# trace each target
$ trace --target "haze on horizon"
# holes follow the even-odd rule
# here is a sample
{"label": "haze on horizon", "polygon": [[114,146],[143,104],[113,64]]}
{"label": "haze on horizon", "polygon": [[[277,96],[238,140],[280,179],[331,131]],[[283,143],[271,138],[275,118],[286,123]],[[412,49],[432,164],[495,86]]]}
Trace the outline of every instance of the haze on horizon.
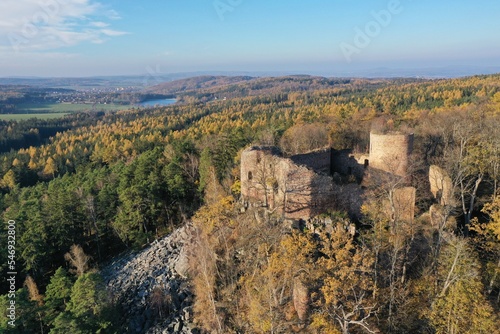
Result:
{"label": "haze on horizon", "polygon": [[311,2],[300,0],[275,1],[255,0],[168,0],[164,1],[98,0],[5,0],[0,3],[0,77],[13,76],[30,76],[67,77],[78,76],[159,74],[202,71],[257,71],[290,72],[332,75],[336,73],[366,73],[380,67],[403,70],[448,67],[458,69],[466,67],[477,68],[478,72],[487,67],[500,68],[500,21],[498,17],[500,2],[493,0],[466,1],[392,0],[359,1],[341,0],[318,0]]}

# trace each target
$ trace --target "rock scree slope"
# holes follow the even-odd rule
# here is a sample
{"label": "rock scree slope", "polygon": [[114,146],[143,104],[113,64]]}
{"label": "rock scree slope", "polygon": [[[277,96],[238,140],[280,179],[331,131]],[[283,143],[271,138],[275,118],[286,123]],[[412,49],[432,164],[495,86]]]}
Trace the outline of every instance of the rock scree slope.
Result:
{"label": "rock scree slope", "polygon": [[179,333],[192,334],[199,333],[192,322],[192,306],[193,296],[190,290],[187,278],[188,264],[187,256],[188,246],[194,238],[195,230],[192,225],[186,224],[164,238],[157,240],[141,251],[124,255],[103,268],[101,272],[106,283],[108,290],[116,302],[123,309],[124,323],[128,333],[145,333],[149,334],[170,333]]}

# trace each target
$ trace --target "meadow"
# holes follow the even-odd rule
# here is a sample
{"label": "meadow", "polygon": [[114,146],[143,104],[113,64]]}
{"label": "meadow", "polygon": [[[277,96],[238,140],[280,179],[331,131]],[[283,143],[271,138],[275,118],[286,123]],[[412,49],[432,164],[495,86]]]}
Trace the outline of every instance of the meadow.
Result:
{"label": "meadow", "polygon": [[44,119],[52,119],[64,117],[64,116],[70,114],[68,113],[64,113],[61,112],[57,113],[37,113],[15,114],[0,114],[0,120],[11,121],[20,121],[29,119],[33,118]]}
{"label": "meadow", "polygon": [[21,113],[13,114],[0,114],[0,120],[5,120],[7,121],[14,120],[18,121],[32,118],[45,119],[51,119],[60,118],[71,113],[90,111],[114,111],[124,109],[128,106],[116,104],[100,104],[93,106],[90,104],[86,104],[80,103],[74,104],[58,103],[48,102],[46,103],[22,103],[17,106],[17,110]]}
{"label": "meadow", "polygon": [[87,111],[104,111],[121,110],[127,107],[122,105],[116,104],[98,104],[94,106],[90,104],[78,103],[73,104],[63,103],[58,103],[49,102],[45,103],[22,103],[17,106],[18,109],[27,113],[67,113]]}

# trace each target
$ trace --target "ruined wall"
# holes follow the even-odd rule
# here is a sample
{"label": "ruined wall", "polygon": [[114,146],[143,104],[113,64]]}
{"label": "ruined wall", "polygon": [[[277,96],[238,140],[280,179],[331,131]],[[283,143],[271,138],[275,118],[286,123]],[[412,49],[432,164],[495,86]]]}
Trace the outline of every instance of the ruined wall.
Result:
{"label": "ruined wall", "polygon": [[364,190],[361,186],[356,183],[351,183],[347,184],[339,185],[334,187],[333,204],[335,209],[343,212],[347,212],[350,218],[357,220],[362,218],[361,207],[363,203],[364,194]]}
{"label": "ruined wall", "polygon": [[[408,135],[398,134],[381,135],[372,133],[369,162],[367,157],[355,157],[350,150],[337,151],[328,149],[285,158],[277,148],[273,147],[254,146],[243,151],[241,158],[241,192],[243,201],[252,205],[266,207],[283,216],[290,219],[307,219],[332,209],[337,209],[348,212],[351,217],[360,219],[363,194],[364,190],[358,183],[335,183],[331,174],[335,172],[345,175],[355,175],[359,182],[366,176],[365,169],[369,166],[375,168],[369,173],[376,182],[378,173],[406,176],[409,159],[413,146],[413,134]],[[413,221],[415,201],[415,188],[402,188],[395,191],[393,200],[397,218],[407,221]],[[378,182],[383,182],[384,178],[380,177]]]}
{"label": "ruined wall", "polygon": [[[313,197],[319,193],[319,190],[315,188],[314,181],[317,174],[313,171],[303,166],[299,166],[295,164],[290,160],[283,160],[282,165],[286,171],[284,189],[285,194],[284,198],[285,202],[284,211],[286,218],[297,219],[307,218],[313,216],[313,207],[317,205],[314,201]],[[331,180],[326,180],[327,183],[331,183]]]}
{"label": "ruined wall", "polygon": [[296,155],[289,158],[296,164],[305,166],[313,170],[318,173],[322,173],[330,176],[332,172],[331,167],[331,158],[333,150],[329,148],[304,154]]}
{"label": "ruined wall", "polygon": [[[291,219],[306,219],[323,212],[334,202],[332,198],[333,190],[333,181],[330,176],[318,173],[309,166],[296,164],[292,159],[284,158],[275,148],[265,147],[250,147],[243,152],[241,158],[241,192],[244,201],[248,201],[257,206],[264,206]],[[325,157],[325,152],[314,152],[312,156]],[[316,166],[325,167],[324,158],[319,160]],[[296,161],[306,161],[307,157],[301,156]],[[313,162],[314,158],[308,161]]]}
{"label": "ruined wall", "polygon": [[240,177],[241,183],[241,191],[243,199],[250,199],[257,204],[273,208],[283,202],[283,189],[285,182],[286,172],[281,164],[282,159],[280,151],[274,147],[259,147],[256,146],[245,149],[242,153],[241,160],[241,173]]}
{"label": "ruined wall", "polygon": [[370,152],[369,163],[370,167],[378,169],[400,176],[406,176],[407,171],[409,164],[409,159],[413,149],[414,134],[408,134],[393,133],[385,134],[379,134],[372,132],[370,134]]}
{"label": "ruined wall", "polygon": [[287,165],[286,185],[285,212],[286,218],[299,219],[306,219],[324,212],[329,208],[332,208],[334,203],[334,188],[333,179],[327,175],[318,174],[311,170],[303,166],[299,166],[288,160]]}
{"label": "ruined wall", "polygon": [[361,181],[364,175],[365,170],[365,166],[367,167],[369,163],[368,161],[365,162],[364,160],[368,160],[368,156],[360,162],[354,155],[350,149],[346,149],[344,150],[332,150],[331,164],[331,168],[332,172],[336,172],[343,175],[354,175],[358,181]]}

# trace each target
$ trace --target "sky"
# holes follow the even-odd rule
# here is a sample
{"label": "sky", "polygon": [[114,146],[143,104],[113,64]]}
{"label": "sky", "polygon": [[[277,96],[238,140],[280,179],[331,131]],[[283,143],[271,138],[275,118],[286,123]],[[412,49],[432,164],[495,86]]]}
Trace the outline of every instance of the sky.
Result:
{"label": "sky", "polygon": [[148,75],[202,71],[258,71],[332,75],[354,71],[361,72],[379,68],[401,69],[447,67],[500,67],[500,1],[495,0],[264,0],[6,0],[0,0],[0,77],[15,76],[66,77],[109,75]]}

